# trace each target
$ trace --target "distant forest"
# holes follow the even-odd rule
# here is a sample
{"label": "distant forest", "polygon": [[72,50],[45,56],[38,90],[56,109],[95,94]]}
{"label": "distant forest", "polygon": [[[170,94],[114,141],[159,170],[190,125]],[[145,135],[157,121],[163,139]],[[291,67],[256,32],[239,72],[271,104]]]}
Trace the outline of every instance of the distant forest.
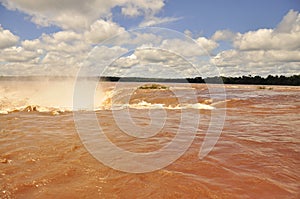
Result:
{"label": "distant forest", "polygon": [[168,79],[164,78],[150,78],[128,77],[101,77],[99,78],[103,81],[111,81],[134,82],[164,82],[185,83],[209,83],[216,84],[220,83],[229,84],[243,84],[266,85],[285,85],[300,86],[300,75],[295,75],[287,77],[285,76],[274,76],[270,75],[265,78],[264,77],[256,76],[252,76],[248,75],[250,76],[234,77],[226,77],[222,76],[220,77],[212,77],[204,78],[200,77],[181,79],[176,79],[172,78]]}
{"label": "distant forest", "polygon": [[[282,75],[280,76],[274,76],[270,75],[266,77],[254,76],[250,76],[234,77],[223,77],[225,76],[217,77],[211,77],[203,78],[201,77],[176,79],[174,78],[151,78],[129,77],[121,77],[107,76],[99,77],[95,76],[91,77],[92,76],[86,77],[78,77],[80,79],[98,79],[101,81],[110,81],[114,82],[118,81],[125,82],[155,82],[168,83],[166,82],[175,83],[205,83],[218,84],[222,83],[227,84],[243,84],[266,85],[285,85],[300,86],[300,75],[295,75],[287,77]],[[72,79],[77,78],[73,76],[0,76],[0,81],[14,81],[18,80],[27,81],[37,80],[38,81],[62,81],[66,79]]]}

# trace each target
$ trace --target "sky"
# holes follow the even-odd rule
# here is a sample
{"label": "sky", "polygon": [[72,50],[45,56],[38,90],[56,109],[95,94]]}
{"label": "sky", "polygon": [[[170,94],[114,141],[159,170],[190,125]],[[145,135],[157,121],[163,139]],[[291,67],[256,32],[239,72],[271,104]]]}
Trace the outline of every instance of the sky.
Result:
{"label": "sky", "polygon": [[85,75],[137,76],[172,77],[186,77],[219,75],[230,76],[255,75],[265,76],[270,75],[283,75],[290,76],[300,73],[300,0],[254,0],[250,1],[234,0],[113,0],[45,0],[41,1],[29,0],[0,0],[0,76],[13,75],[54,75],[58,76],[77,75],[79,71],[84,71]]}

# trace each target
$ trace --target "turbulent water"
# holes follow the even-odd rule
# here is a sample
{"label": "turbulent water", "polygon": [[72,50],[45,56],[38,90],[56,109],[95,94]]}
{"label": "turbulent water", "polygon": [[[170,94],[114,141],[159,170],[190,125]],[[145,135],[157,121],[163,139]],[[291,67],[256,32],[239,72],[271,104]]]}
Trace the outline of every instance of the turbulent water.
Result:
{"label": "turbulent water", "polygon": [[[138,83],[100,83],[95,92],[93,108],[77,110],[73,108],[74,81],[15,81],[0,81],[0,198],[281,198],[300,198],[300,91],[299,87],[270,86],[263,87],[243,85],[225,85],[226,100],[222,94],[211,95],[206,84],[167,84],[168,89],[137,89]],[[195,132],[193,142],[181,157],[166,167],[147,173],[131,173],[115,170],[95,159],[82,144],[74,118],[76,112],[87,113],[91,112],[95,113],[102,130],[112,143],[125,150],[135,153],[152,152],[161,149],[176,138],[177,131],[180,126],[183,112],[188,121],[194,122],[200,116]],[[226,110],[225,122],[218,141],[210,153],[202,159],[199,159],[199,152],[212,119],[212,111]],[[135,125],[125,122],[121,125],[132,133],[142,126],[152,125],[156,128],[151,122],[156,113],[163,110],[163,126],[157,130],[156,134],[145,138],[137,138],[123,132],[116,118],[122,110],[129,110]],[[210,85],[218,91],[220,85]],[[187,127],[186,138],[191,134]],[[110,151],[103,148],[110,157]]]}

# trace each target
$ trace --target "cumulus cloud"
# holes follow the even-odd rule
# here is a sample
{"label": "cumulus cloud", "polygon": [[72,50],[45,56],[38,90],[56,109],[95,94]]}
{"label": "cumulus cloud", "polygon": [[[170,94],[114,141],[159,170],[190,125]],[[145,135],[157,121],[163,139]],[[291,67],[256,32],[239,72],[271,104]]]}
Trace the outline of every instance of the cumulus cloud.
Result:
{"label": "cumulus cloud", "polygon": [[120,34],[125,32],[125,29],[121,27],[117,24],[111,21],[98,20],[92,24],[89,29],[89,30],[84,33],[85,37],[92,43],[99,43],[104,40],[115,35]]}
{"label": "cumulus cloud", "polygon": [[191,57],[207,55],[209,50],[213,49],[209,44],[209,43],[206,39],[202,38],[198,38],[197,41],[198,45],[195,43],[196,42],[179,39],[168,39],[163,41],[161,45],[162,50],[163,49],[167,49],[179,55],[181,55],[185,57]]}
{"label": "cumulus cloud", "polygon": [[133,54],[132,55],[125,57],[121,57],[113,62],[110,66],[111,67],[128,68],[129,68],[135,65],[139,64],[139,59],[135,56],[137,55]]}
{"label": "cumulus cloud", "polygon": [[208,39],[204,37],[200,37],[196,39],[196,42],[209,53],[210,52],[215,49],[219,46],[219,44],[212,40]]}
{"label": "cumulus cloud", "polygon": [[287,33],[278,33],[276,32],[272,29],[259,29],[261,30],[246,32],[248,33],[242,34],[238,33],[238,34],[234,41],[234,45],[237,49],[244,50],[267,50],[276,49],[281,50],[283,49],[296,50],[300,48],[300,31],[298,31]]}
{"label": "cumulus cloud", "polygon": [[73,42],[74,40],[78,40],[82,39],[82,35],[72,31],[60,31],[58,32],[53,34],[53,40],[54,40],[58,42]]}
{"label": "cumulus cloud", "polygon": [[[19,45],[11,47],[1,50],[0,55],[1,75],[9,75],[22,73],[23,75],[27,73],[33,75],[75,75],[78,68],[91,48],[89,44],[85,40],[84,35],[69,31],[61,31],[53,34],[43,34],[40,38],[32,40],[25,40],[19,43]],[[14,72],[12,69],[19,70]]]}
{"label": "cumulus cloud", "polygon": [[61,31],[56,33],[50,34],[43,34],[39,39],[31,40],[26,40],[22,42],[23,47],[26,49],[42,49],[46,52],[56,51],[62,53],[79,53],[85,51],[89,49],[89,44],[84,41],[84,37],[82,35],[69,31]]}
{"label": "cumulus cloud", "polygon": [[[288,75],[299,74],[300,62],[300,51],[276,50],[272,50],[264,51],[266,50],[246,51],[241,51],[232,49],[221,52],[211,59],[211,62],[217,66],[222,71],[221,75],[234,76],[246,75],[250,74],[259,75],[267,75],[271,74]],[[289,72],[288,69],[292,66],[294,67]],[[296,67],[298,70],[295,70]],[[281,69],[285,68],[285,70]]]}
{"label": "cumulus cloud", "polygon": [[142,15],[148,17],[153,16],[163,8],[164,4],[164,0],[126,0],[128,1],[120,0],[114,0],[110,1],[104,0],[56,0],[46,1],[24,0],[1,0],[5,7],[11,10],[18,10],[31,16],[31,21],[41,26],[46,26],[55,25],[65,29],[80,30],[80,31],[88,29],[94,22],[100,19],[107,19],[111,17],[111,9],[117,6],[121,6],[121,13],[124,15],[133,17]]}
{"label": "cumulus cloud", "polygon": [[14,46],[15,45],[16,45],[19,39],[19,37],[15,35],[8,30],[4,30],[1,26],[1,23],[0,26],[0,49],[2,49]]}
{"label": "cumulus cloud", "polygon": [[[57,75],[76,75],[79,68],[86,62],[87,66],[85,75],[99,75],[104,71],[103,75],[136,76],[171,77],[193,76],[198,75],[197,70],[184,59],[187,58],[198,64],[198,69],[205,74],[210,74],[211,64],[218,66],[222,74],[230,76],[250,74],[266,75],[273,74],[292,74],[299,73],[300,63],[300,16],[299,12],[291,10],[274,29],[260,29],[243,33],[235,33],[228,30],[217,30],[211,38],[203,37],[194,38],[194,41],[183,36],[179,39],[175,33],[167,38],[154,31],[142,31],[132,34],[111,19],[111,9],[116,6],[120,6],[122,14],[128,17],[135,17],[139,16],[144,18],[140,26],[144,27],[167,23],[181,19],[169,17],[161,18],[156,16],[164,6],[164,0],[115,0],[111,1],[101,0],[92,0],[82,1],[76,0],[50,1],[18,0],[1,0],[6,7],[13,10],[17,9],[31,16],[31,20],[40,25],[56,25],[62,28],[62,31],[50,34],[44,34],[36,39],[19,41],[19,37],[0,26],[0,54],[1,74],[23,74],[36,75],[40,74]],[[218,41],[227,41],[232,42],[233,49],[220,50]],[[108,45],[105,40],[117,34],[123,35]],[[192,33],[187,30],[184,34],[193,37]],[[102,45],[94,47],[97,43]],[[133,45],[135,49],[130,49]]]}
{"label": "cumulus cloud", "polygon": [[97,62],[110,61],[112,61],[128,52],[128,49],[119,46],[107,47],[109,46],[104,46],[100,45],[102,46],[97,46],[92,49],[89,54],[89,59],[90,59]]}
{"label": "cumulus cloud", "polygon": [[[262,75],[277,74],[281,75],[283,74],[288,75],[299,74],[300,62],[300,51],[280,50],[264,50],[242,51],[235,49],[230,50],[222,51],[212,58],[211,62],[221,69],[223,75],[232,76],[253,74],[258,75]],[[288,69],[292,66],[291,70],[289,72]],[[298,70],[295,70],[296,67]]]}
{"label": "cumulus cloud", "polygon": [[164,6],[165,5],[163,0],[140,0],[136,1],[128,1],[128,3],[124,5],[121,10],[122,14],[126,15],[127,16],[134,17],[142,15],[149,16],[153,16],[161,10]]}
{"label": "cumulus cloud", "polygon": [[[111,24],[104,21],[97,21],[95,26],[81,34],[70,30],[62,31],[50,34],[43,34],[40,38],[32,40],[25,40],[21,42],[19,47],[12,47],[7,50],[0,53],[0,61],[7,62],[4,68],[9,65],[13,68],[20,67],[21,61],[26,71],[31,71],[33,75],[47,74],[50,75],[75,75],[82,64],[87,62],[90,64],[86,68],[85,75],[99,75],[104,71],[104,75],[121,75],[121,72],[126,72],[125,68],[130,68],[134,67],[135,72],[131,75],[136,74],[144,68],[144,72],[142,75],[146,74],[148,70],[153,73],[157,68],[160,75],[168,75],[164,67],[176,71],[180,71],[182,75],[190,76],[196,74],[193,68],[188,69],[188,63],[182,56],[191,58],[208,54],[206,50],[212,50],[217,44],[203,37],[197,39],[197,41],[180,39],[167,39],[150,31],[141,31],[130,34],[125,29],[121,28],[112,22],[114,28],[111,28]],[[92,46],[113,35],[116,32],[124,33],[113,43],[102,43],[93,48]],[[130,49],[125,48],[133,45],[137,48],[133,49],[134,55],[126,56]],[[111,32],[104,32],[106,25],[108,30],[116,30]],[[4,73],[12,70],[7,70],[9,69],[0,71]],[[200,44],[207,49],[205,50],[196,43]],[[14,67],[10,63],[15,63]],[[160,70],[165,71],[163,74]]]}
{"label": "cumulus cloud", "polygon": [[[226,34],[229,35],[233,43],[234,49],[227,50],[220,52],[210,60],[219,67],[224,74],[229,75],[235,75],[256,74],[260,75],[279,74],[291,75],[299,73],[300,63],[300,13],[295,11],[290,10],[283,18],[276,28],[272,29],[259,29],[255,31],[250,31],[245,33],[229,34],[223,31],[215,33],[212,38],[215,40],[222,40],[227,38]],[[235,35],[233,39],[231,35]],[[298,67],[298,71],[294,69]]]}
{"label": "cumulus cloud", "polygon": [[40,49],[41,47],[41,41],[39,39],[35,39],[33,40],[25,40],[21,42],[21,44],[25,50],[33,51],[37,49]]}
{"label": "cumulus cloud", "polygon": [[40,53],[41,55],[41,51],[27,51],[23,49],[25,48],[19,47],[10,47],[12,48],[7,48],[1,51],[0,58],[0,62],[28,62],[33,63],[31,62],[36,62],[39,56]]}
{"label": "cumulus cloud", "polygon": [[[60,27],[64,30],[51,34],[44,34],[37,39],[21,41],[17,46],[18,38],[6,31],[4,35],[14,36],[15,41],[5,45],[8,49],[0,53],[0,61],[2,61],[2,74],[12,71],[6,67],[17,68],[22,66],[27,71],[31,71],[32,75],[44,74],[55,75],[74,75],[81,65],[86,61],[92,64],[87,67],[86,74],[97,75],[109,65],[113,62],[122,68],[147,63],[151,65],[151,62],[158,64],[177,65],[183,63],[178,58],[155,51],[148,51],[145,54],[138,50],[130,57],[122,57],[116,61],[114,60],[121,56],[129,51],[124,45],[132,45],[144,48],[153,47],[170,47],[175,51],[186,52],[187,50],[183,48],[186,43],[177,41],[178,46],[172,45],[172,41],[165,41],[158,35],[154,33],[141,31],[131,35],[122,27],[111,20],[111,9],[116,6],[120,6],[122,15],[130,17],[142,16],[144,19],[140,26],[151,26],[169,22],[180,19],[169,17],[161,18],[155,16],[164,7],[164,0],[127,0],[129,1],[119,0],[110,1],[102,0],[90,0],[84,1],[72,0],[54,1],[12,0],[1,0],[2,4],[7,8],[13,10],[18,10],[29,15],[34,23],[43,26],[55,25]],[[113,48],[106,44],[92,48],[96,43],[96,45],[117,34],[123,35],[112,44]],[[195,48],[187,52],[189,56],[199,54],[201,50],[197,51]],[[206,46],[208,46],[209,41],[203,40]],[[138,70],[143,70],[140,65]],[[0,43],[4,46],[4,41]]]}
{"label": "cumulus cloud", "polygon": [[236,34],[229,30],[219,30],[215,32],[211,39],[215,41],[226,41],[226,40],[230,41],[234,39],[235,35]]}
{"label": "cumulus cloud", "polygon": [[290,10],[284,17],[280,23],[278,25],[275,30],[276,32],[280,32],[282,33],[286,32],[299,31],[299,27],[300,19],[299,12],[292,10]]}
{"label": "cumulus cloud", "polygon": [[106,70],[105,74],[109,75],[128,76],[148,77],[167,78],[180,78],[188,76],[193,76],[198,73],[195,68],[186,60],[182,57],[169,51],[164,50],[156,48],[139,48],[135,50],[133,54],[127,56],[121,57],[113,62]]}
{"label": "cumulus cloud", "polygon": [[97,19],[102,16],[106,16],[109,12],[112,7],[116,5],[116,1],[94,0],[87,0],[83,1],[79,0],[56,0],[46,1],[24,0],[2,0],[3,5],[7,8],[13,10],[18,10],[27,14],[32,17],[32,21],[37,24],[43,26],[56,25],[62,28],[67,29],[81,29],[89,27],[90,24]]}
{"label": "cumulus cloud", "polygon": [[128,5],[122,8],[121,11],[123,15],[131,17],[135,17],[140,15],[142,14],[138,7],[131,4],[128,4]]}
{"label": "cumulus cloud", "polygon": [[238,33],[234,41],[234,45],[237,49],[244,50],[269,50],[273,49],[282,50],[286,49],[287,50],[295,50],[300,49],[300,13],[291,10],[283,19],[279,24],[276,29],[260,29],[256,31],[250,31],[244,34]]}
{"label": "cumulus cloud", "polygon": [[[162,38],[159,34],[157,34],[149,32],[145,31],[147,32],[140,31],[142,32],[131,33],[128,35],[125,34],[124,37],[128,37],[123,39],[127,39],[126,43],[131,44],[133,44],[137,46],[151,47],[158,46],[160,45],[163,39]],[[120,44],[125,43],[124,40],[123,41],[119,41]]]}
{"label": "cumulus cloud", "polygon": [[[253,51],[241,52],[234,50],[225,51],[215,57],[212,61],[219,69],[221,75],[230,76],[240,76],[249,74],[254,75],[267,76],[271,74],[274,75],[285,75],[289,76],[290,75],[299,74],[299,67],[300,69],[299,60],[299,56],[295,55],[298,53],[282,52],[264,52],[260,51],[256,52]],[[267,56],[264,60],[263,56]],[[282,57],[277,57],[278,54]],[[291,61],[292,58],[295,61]],[[273,58],[276,57],[276,59]]]}
{"label": "cumulus cloud", "polygon": [[264,51],[265,50],[255,51],[247,51],[227,50],[229,51],[224,51],[220,53],[211,60],[213,60],[215,64],[222,66],[235,65],[241,65],[245,64],[250,63],[276,62],[300,62],[300,55],[299,51],[274,50]]}

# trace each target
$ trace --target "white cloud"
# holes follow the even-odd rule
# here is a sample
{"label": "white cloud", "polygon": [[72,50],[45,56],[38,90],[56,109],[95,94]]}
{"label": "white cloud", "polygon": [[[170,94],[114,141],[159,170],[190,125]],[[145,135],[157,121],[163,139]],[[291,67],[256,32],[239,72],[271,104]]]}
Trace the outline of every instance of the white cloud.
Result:
{"label": "white cloud", "polygon": [[143,15],[148,16],[153,16],[161,10],[164,6],[165,5],[163,0],[130,0],[132,1],[127,1],[127,2],[121,10],[124,15],[132,17]]}
{"label": "white cloud", "polygon": [[[32,40],[25,40],[20,43],[20,46],[14,46],[0,51],[1,75],[23,74],[40,75],[75,75],[81,63],[84,61],[85,57],[91,48],[85,40],[84,35],[69,31],[62,31],[52,34],[43,34],[40,38]],[[20,71],[12,71],[16,69]]]}
{"label": "white cloud", "polygon": [[0,24],[0,49],[2,49],[14,46],[15,45],[16,45],[19,39],[19,37],[15,35],[8,30],[4,30],[1,26]]}
{"label": "white cloud", "polygon": [[[143,32],[139,32],[135,33],[130,35],[129,34],[130,38],[126,38],[129,40],[125,41],[131,44],[135,44],[137,46],[146,46],[151,47],[158,46],[160,45],[162,41],[162,37],[159,35],[154,34],[156,33]],[[121,43],[123,42],[124,44],[124,41],[120,41]]]}
{"label": "white cloud", "polygon": [[[155,16],[164,6],[163,0],[140,0],[134,1],[116,0],[110,1],[102,0],[84,1],[74,0],[54,1],[14,0],[3,0],[5,6],[11,9],[17,9],[29,14],[36,23],[45,25],[54,24],[66,30],[51,34],[44,34],[39,38],[32,40],[26,40],[19,42],[19,38],[8,30],[3,30],[0,25],[0,60],[1,68],[0,75],[7,74],[22,74],[75,75],[79,68],[85,61],[89,61],[91,65],[87,68],[86,75],[98,75],[106,68],[106,74],[115,75],[131,75],[165,77],[176,77],[200,75],[195,70],[184,58],[197,61],[199,69],[204,74],[209,74],[210,66],[207,59],[220,49],[218,41],[228,41],[232,42],[234,49],[224,50],[220,52],[210,60],[212,64],[217,65],[223,74],[231,76],[253,74],[263,75],[274,74],[292,74],[299,73],[300,63],[300,14],[292,9],[274,29],[260,29],[243,33],[234,33],[229,30],[218,30],[211,38],[201,37],[191,40],[184,37],[178,39],[176,33],[166,36],[154,31],[141,30],[132,34],[110,19],[112,8],[117,5],[121,6],[121,13],[129,17],[143,16],[144,20],[139,26],[152,26],[180,19],[170,17],[160,18]],[[110,45],[103,45],[92,48],[93,45],[100,43],[117,34],[122,35]],[[186,35],[192,36],[191,31],[185,31]],[[128,51],[134,46],[132,54]]]}
{"label": "white cloud", "polygon": [[[36,64],[34,63],[26,62],[28,63],[20,62],[10,62],[6,64],[2,64],[1,67],[0,75],[5,75],[20,76],[24,76],[28,75],[28,76],[37,74],[42,74],[37,72],[37,71],[41,72],[46,69],[42,68],[44,67],[36,67]],[[33,67],[35,72],[34,74],[33,73]]]}
{"label": "white cloud", "polygon": [[95,47],[89,52],[88,57],[85,61],[80,75],[88,75],[97,76],[104,75],[108,76],[109,75],[113,75],[110,70],[111,68],[112,67],[108,67],[113,64],[118,58],[127,53],[128,53],[128,49],[119,46],[115,46],[111,47],[100,45],[102,46],[97,46]]}
{"label": "white cloud", "polygon": [[185,35],[191,38],[193,38],[193,33],[189,30],[185,30],[184,33]]}
{"label": "white cloud", "polygon": [[[270,50],[266,51],[264,50],[248,51],[230,50],[226,50],[228,51],[223,51],[216,56],[211,59],[212,63],[219,67],[223,72],[223,74],[230,76],[239,75],[243,75],[254,74],[258,75],[281,74],[290,75],[299,73],[300,65],[300,51],[276,50]],[[283,73],[283,70],[278,70],[282,67],[286,67],[287,70],[291,65],[293,68],[298,67],[298,71],[291,68],[291,71],[287,73],[287,71]]]}
{"label": "white cloud", "polygon": [[58,42],[73,42],[75,40],[80,40],[82,39],[82,35],[74,32],[72,31],[59,31],[61,32],[54,33],[53,36],[54,40]]}
{"label": "white cloud", "polygon": [[196,39],[196,42],[209,53],[213,50],[219,46],[219,44],[212,40],[208,39],[204,37],[200,37]]}
{"label": "white cloud", "polygon": [[128,5],[122,8],[121,11],[123,15],[131,17],[135,17],[138,16],[142,14],[138,7],[131,4],[128,4]]}
{"label": "white cloud", "polygon": [[163,41],[160,47],[163,49],[168,50],[180,55],[187,57],[191,57],[199,55],[203,55],[205,53],[201,47],[196,45],[191,41],[185,41],[181,39],[167,39]]}
{"label": "white cloud", "polygon": [[152,17],[148,17],[139,25],[140,27],[155,26],[168,23],[176,21],[181,19],[182,18],[169,17],[165,17],[163,18],[151,16]]}
{"label": "white cloud", "polygon": [[[170,22],[179,19],[169,17],[163,18],[159,18],[155,16],[164,6],[164,0],[131,0],[127,1],[121,0],[108,1],[104,0],[97,0],[77,1],[65,0],[61,1],[55,0],[51,1],[15,0],[10,1],[4,0],[3,2],[6,7],[10,9],[17,9],[30,15],[35,23],[42,25],[49,25],[54,24],[66,30],[51,34],[43,34],[40,38],[32,40],[25,40],[21,42],[19,47],[16,46],[2,53],[1,51],[0,60],[7,63],[1,63],[3,68],[9,67],[16,69],[20,67],[21,62],[28,73],[37,74],[43,74],[56,75],[60,74],[69,75],[76,74],[76,70],[86,61],[90,63],[93,68],[88,66],[85,74],[97,75],[116,59],[116,64],[122,67],[130,67],[139,63],[146,63],[151,65],[151,62],[176,66],[182,63],[179,58],[175,58],[165,53],[159,53],[155,50],[147,53],[142,53],[138,50],[130,57],[124,57],[118,58],[129,50],[124,48],[124,44],[137,47],[161,47],[163,40],[160,36],[152,32],[142,31],[131,34],[118,24],[107,18],[113,14],[109,11],[115,6],[121,6],[121,13],[129,17],[142,16],[146,19],[141,24],[147,26]],[[92,45],[97,44],[122,32],[121,37],[113,43],[113,47],[103,46],[98,46],[92,49]],[[175,51],[186,52],[186,49],[181,49],[186,43],[181,43],[178,41],[179,46],[173,46]],[[11,69],[1,71],[2,73],[11,72]],[[142,66],[140,66],[138,71],[142,71]],[[190,51],[189,56],[191,55],[192,51]],[[132,58],[136,55],[136,59]],[[85,59],[89,56],[89,60]]]}
{"label": "white cloud", "polygon": [[111,21],[98,20],[90,26],[89,30],[84,33],[85,36],[89,42],[97,44],[106,39],[125,32],[125,29],[121,27],[117,24]]}
{"label": "white cloud", "polygon": [[283,33],[286,32],[288,33],[294,31],[300,32],[299,27],[300,19],[299,12],[292,10],[290,10],[284,17],[282,20],[278,25],[275,30],[275,31]]}
{"label": "white cloud", "polygon": [[29,50],[33,50],[40,49],[41,47],[41,43],[39,39],[36,39],[32,40],[25,40],[21,42],[21,46],[22,45],[24,49]]}
{"label": "white cloud", "polygon": [[[136,49],[134,53],[135,57],[141,61],[147,63],[156,63],[160,62],[161,63],[165,63],[172,60],[172,58],[176,57],[178,56],[167,51],[159,49]],[[180,57],[176,58],[179,59]]]}
{"label": "white cloud", "polygon": [[[62,1],[58,0],[46,1],[38,1],[16,0],[3,0],[4,6],[12,10],[16,9],[21,11],[31,16],[32,16],[32,21],[39,25],[44,26],[48,26],[52,24],[56,25],[65,29],[79,29],[86,28],[92,21],[96,19],[101,15],[109,12],[111,5],[107,5],[103,0],[103,6],[100,6],[99,1],[88,0],[84,1],[78,0],[68,0]],[[111,1],[106,1],[107,2]]]}
{"label": "white cloud", "polygon": [[[288,75],[299,74],[300,64],[300,16],[299,12],[291,10],[283,18],[276,28],[272,29],[259,29],[255,31],[250,31],[243,34],[237,33],[233,39],[233,44],[235,49],[226,50],[219,53],[211,59],[211,62],[217,65],[221,70],[223,74],[230,75],[240,75],[255,74],[259,75],[280,74]],[[223,32],[219,32],[217,31],[212,38],[215,40],[225,40]]]}
{"label": "white cloud", "polygon": [[182,18],[172,17],[157,17],[156,14],[162,10],[164,6],[165,5],[164,0],[134,0],[130,1],[126,1],[129,3],[124,4],[124,5],[121,10],[122,14],[126,16],[131,17],[144,16],[144,20],[139,24],[139,27],[155,26],[168,23],[178,20]]}
{"label": "white cloud", "polygon": [[125,57],[121,57],[113,62],[111,66],[115,67],[118,68],[116,67],[125,68],[123,67],[127,68],[131,67],[140,63],[135,54],[132,54],[132,55]]}
{"label": "white cloud", "polygon": [[35,50],[39,49],[44,51],[47,52],[45,53],[54,51],[62,53],[78,53],[78,54],[88,50],[90,48],[88,43],[86,43],[83,36],[74,32],[70,31],[61,31],[59,32],[48,35],[49,34],[43,34],[39,39],[31,40],[26,40],[22,42],[22,46],[27,50]]}
{"label": "white cloud", "polygon": [[238,33],[234,41],[234,45],[237,49],[244,50],[269,50],[273,49],[280,50],[295,50],[300,49],[300,14],[297,12],[291,10],[283,19],[279,24],[276,29],[260,29],[256,31],[250,31],[244,34]]}
{"label": "white cloud", "polygon": [[214,63],[220,66],[237,65],[245,65],[251,63],[265,63],[270,62],[268,63],[274,62],[272,63],[287,62],[300,62],[300,55],[299,51],[276,50],[272,50],[266,51],[262,50],[258,51],[243,51],[233,50],[229,50],[227,51],[223,51],[213,58]]}
{"label": "white cloud", "polygon": [[108,46],[96,46],[91,50],[89,54],[89,58],[97,63],[98,62],[108,61],[113,60],[128,52],[128,49],[120,47],[121,46],[106,47]]}
{"label": "white cloud", "polygon": [[122,1],[91,0],[49,0],[40,1],[32,0],[3,0],[2,2],[6,8],[13,10],[19,10],[31,16],[32,17],[32,21],[39,25],[44,26],[48,26],[52,24],[56,25],[64,29],[72,29],[81,30],[87,28],[95,21],[100,17],[106,17],[110,13],[110,9],[115,6]]}
{"label": "white cloud", "polygon": [[300,31],[287,33],[278,33],[271,29],[259,29],[261,30],[246,32],[248,33],[242,34],[239,33],[234,41],[234,45],[237,49],[244,50],[268,50],[275,49],[280,50],[284,49],[295,50],[300,48]]}
{"label": "white cloud", "polygon": [[215,32],[211,39],[215,41],[222,41],[226,40],[230,41],[234,39],[235,35],[232,31],[228,30],[219,30]]}
{"label": "white cloud", "polygon": [[149,49],[147,48],[144,49],[140,48],[135,50],[133,54],[118,59],[109,66],[105,74],[109,75],[126,76],[150,77],[165,78],[180,78],[189,76],[193,76],[197,73],[196,69],[192,67],[190,63],[182,57],[178,55],[168,51],[156,48]]}
{"label": "white cloud", "polygon": [[55,25],[65,29],[79,30],[80,31],[88,29],[94,22],[100,19],[106,20],[111,17],[111,9],[117,6],[121,6],[121,13],[127,16],[136,16],[143,15],[148,17],[153,16],[163,8],[164,4],[164,0],[109,0],[69,0],[45,0],[41,1],[31,0],[2,0],[3,5],[10,10],[18,10],[31,16],[31,20],[38,25],[43,26]]}
{"label": "white cloud", "polygon": [[28,63],[36,62],[39,57],[39,53],[40,55],[41,51],[27,51],[23,49],[25,48],[19,47],[10,47],[12,48],[7,48],[1,51],[0,56],[0,62],[30,62]]}

